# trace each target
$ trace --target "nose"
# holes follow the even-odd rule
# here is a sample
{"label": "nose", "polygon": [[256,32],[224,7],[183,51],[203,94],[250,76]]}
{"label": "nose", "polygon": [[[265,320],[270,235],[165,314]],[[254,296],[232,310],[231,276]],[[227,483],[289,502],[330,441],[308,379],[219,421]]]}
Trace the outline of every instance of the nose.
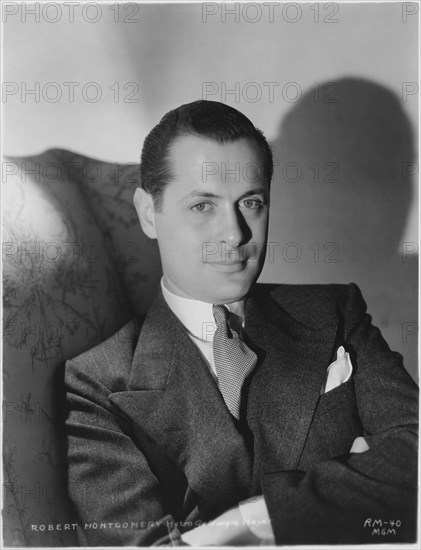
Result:
{"label": "nose", "polygon": [[250,237],[250,230],[244,218],[238,208],[231,208],[224,212],[223,219],[220,220],[220,241],[226,243],[229,247],[234,249],[248,241]]}

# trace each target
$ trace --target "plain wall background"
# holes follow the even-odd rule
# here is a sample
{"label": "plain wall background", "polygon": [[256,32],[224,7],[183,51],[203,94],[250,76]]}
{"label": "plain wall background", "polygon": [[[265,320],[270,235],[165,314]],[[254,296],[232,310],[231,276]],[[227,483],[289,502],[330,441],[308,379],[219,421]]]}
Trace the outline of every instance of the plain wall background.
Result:
{"label": "plain wall background", "polygon": [[[402,164],[414,162],[418,95],[402,96],[402,86],[411,92],[418,78],[418,21],[409,8],[390,2],[337,4],[338,11],[321,3],[317,15],[312,4],[238,5],[237,15],[227,15],[224,4],[161,4],[121,5],[118,12],[103,2],[84,10],[83,3],[74,8],[74,22],[69,22],[69,9],[40,11],[39,22],[22,7],[7,16],[4,32],[5,57],[4,79],[16,93],[4,97],[4,153],[11,155],[35,154],[52,147],[61,147],[108,161],[137,162],[144,136],[169,108],[200,98],[206,81],[218,92],[205,98],[226,102],[244,112],[263,130],[273,145],[277,167],[273,184],[272,215],[269,240],[273,245],[273,262],[268,262],[260,280],[267,282],[355,282],[360,285],[376,324],[380,326],[391,346],[404,354],[408,370],[416,376],[417,343],[413,325],[417,323],[417,258],[413,254],[402,255],[402,246],[412,253],[418,244],[417,207],[413,177],[402,177]],[[81,89],[91,81],[101,87],[102,98],[94,103],[83,99]],[[45,100],[41,91],[48,82],[57,83],[46,92],[53,98],[56,85],[64,94],[56,104]],[[123,89],[126,82],[138,84],[137,102],[123,101],[133,88]],[[38,81],[41,92],[37,102],[33,95],[21,96],[24,86],[32,90]],[[77,82],[74,101],[70,103],[65,82]],[[223,95],[223,85],[232,90],[237,82],[241,95]],[[271,99],[267,82],[279,83]],[[121,92],[117,103],[110,85]],[[319,97],[314,96],[314,83],[319,83]],[[259,100],[253,101],[258,88],[262,94]],[[296,181],[294,167],[302,172]],[[303,97],[294,101],[298,89]],[[292,162],[292,171],[282,170]]]}

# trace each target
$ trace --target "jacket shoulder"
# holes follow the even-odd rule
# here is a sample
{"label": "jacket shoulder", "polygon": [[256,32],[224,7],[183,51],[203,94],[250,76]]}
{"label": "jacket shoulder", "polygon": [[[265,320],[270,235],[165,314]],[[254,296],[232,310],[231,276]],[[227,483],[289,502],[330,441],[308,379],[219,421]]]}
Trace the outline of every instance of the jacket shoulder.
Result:
{"label": "jacket shoulder", "polygon": [[71,385],[77,379],[83,379],[86,381],[94,379],[110,389],[112,391],[124,391],[126,386],[132,364],[133,356],[136,346],[141,328],[143,319],[132,319],[113,335],[101,343],[70,360],[66,362],[65,373],[66,382]]}
{"label": "jacket shoulder", "polygon": [[344,284],[260,284],[256,286],[257,298],[263,302],[268,299],[301,323],[311,328],[319,328],[322,322],[326,324],[344,314],[353,314],[359,318],[366,310],[366,305],[358,286],[354,283]]}

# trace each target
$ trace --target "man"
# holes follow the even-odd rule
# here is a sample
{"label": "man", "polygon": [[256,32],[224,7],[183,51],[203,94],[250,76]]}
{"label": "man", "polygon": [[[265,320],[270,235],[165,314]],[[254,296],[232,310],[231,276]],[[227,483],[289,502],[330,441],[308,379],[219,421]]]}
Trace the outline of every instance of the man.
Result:
{"label": "man", "polygon": [[[141,162],[141,185],[133,198],[143,231],[158,242],[164,275],[157,296],[145,319],[132,321],[103,344],[67,363],[69,460],[69,491],[80,516],[80,543],[92,545],[227,545],[409,542],[414,540],[417,478],[417,387],[403,367],[401,355],[391,352],[377,329],[372,326],[359,290],[355,285],[255,285],[264,263],[268,225],[269,192],[273,163],[270,149],[262,133],[241,113],[223,104],[199,100],[169,112],[145,139]],[[381,524],[389,529],[379,538],[375,528]]]}

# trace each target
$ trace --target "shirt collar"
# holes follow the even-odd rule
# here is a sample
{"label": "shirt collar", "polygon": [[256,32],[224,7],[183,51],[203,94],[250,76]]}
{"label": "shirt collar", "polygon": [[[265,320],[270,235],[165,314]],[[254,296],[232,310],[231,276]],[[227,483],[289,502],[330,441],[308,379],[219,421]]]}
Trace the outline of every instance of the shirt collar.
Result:
{"label": "shirt collar", "polygon": [[[164,298],[170,308],[191,335],[203,341],[212,341],[216,326],[215,320],[213,314],[213,304],[189,298],[178,296],[167,289],[162,276],[161,281],[161,287]],[[233,328],[238,328],[234,325],[244,325],[244,300],[238,304],[238,311],[239,315],[235,315],[235,319],[231,318],[229,324],[233,324]],[[225,306],[231,311],[229,304]]]}

